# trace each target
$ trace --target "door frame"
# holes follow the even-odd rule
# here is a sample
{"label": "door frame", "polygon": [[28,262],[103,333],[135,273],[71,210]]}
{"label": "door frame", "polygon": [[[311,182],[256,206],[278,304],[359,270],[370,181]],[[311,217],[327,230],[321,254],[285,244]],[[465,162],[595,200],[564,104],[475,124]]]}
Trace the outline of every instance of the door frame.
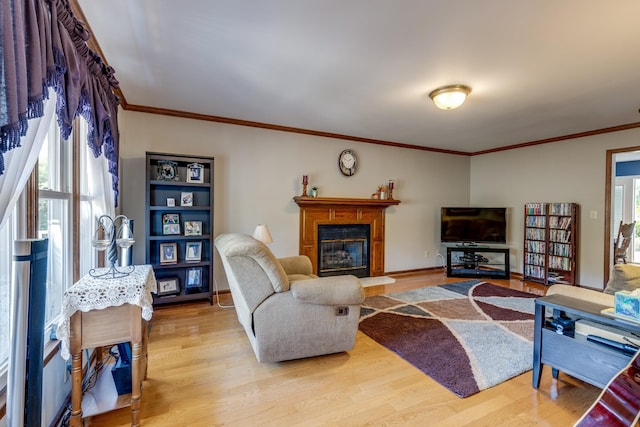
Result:
{"label": "door frame", "polygon": [[606,150],[605,183],[605,198],[604,221],[604,285],[609,282],[609,277],[612,266],[613,246],[612,227],[613,195],[613,191],[615,187],[615,172],[613,159],[615,154],[633,151],[640,151],[640,146],[629,147]]}

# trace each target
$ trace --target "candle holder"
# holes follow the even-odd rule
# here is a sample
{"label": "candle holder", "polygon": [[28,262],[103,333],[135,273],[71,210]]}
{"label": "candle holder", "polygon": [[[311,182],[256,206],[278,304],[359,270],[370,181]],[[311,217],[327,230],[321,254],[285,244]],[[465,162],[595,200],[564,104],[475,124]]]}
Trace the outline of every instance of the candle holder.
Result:
{"label": "candle holder", "polygon": [[306,197],[308,196],[307,192],[308,180],[308,175],[303,175],[302,182],[303,187],[302,192],[302,197]]}
{"label": "candle holder", "polygon": [[388,183],[388,199],[393,199],[393,194],[394,182],[393,180],[389,180]]}
{"label": "candle holder", "polygon": [[[103,251],[107,250],[107,259],[110,266],[108,270],[101,274],[97,274],[96,269],[92,269],[88,272],[92,277],[109,279],[125,277],[135,270],[135,266],[129,266],[123,269],[118,269],[117,265],[118,257],[116,245],[122,248],[129,248],[135,243],[129,219],[124,215],[120,215],[113,218],[107,215],[103,215],[97,219],[97,225],[92,242],[92,246],[98,251]],[[119,219],[120,227],[116,229],[116,224]]]}

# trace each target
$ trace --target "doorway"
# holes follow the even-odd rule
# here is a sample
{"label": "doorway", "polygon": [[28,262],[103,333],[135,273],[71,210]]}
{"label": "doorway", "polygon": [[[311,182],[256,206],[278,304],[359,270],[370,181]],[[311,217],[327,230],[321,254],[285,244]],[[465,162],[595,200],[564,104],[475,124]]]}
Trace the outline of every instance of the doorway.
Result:
{"label": "doorway", "polygon": [[[617,237],[618,229],[621,220],[625,223],[635,222],[640,223],[640,147],[635,146],[621,149],[607,150],[606,170],[607,182],[605,188],[605,247],[604,251],[605,257],[605,283],[608,281],[613,259],[613,251],[614,241]],[[638,234],[638,227],[636,227],[629,253],[630,262],[640,263],[640,238]]]}

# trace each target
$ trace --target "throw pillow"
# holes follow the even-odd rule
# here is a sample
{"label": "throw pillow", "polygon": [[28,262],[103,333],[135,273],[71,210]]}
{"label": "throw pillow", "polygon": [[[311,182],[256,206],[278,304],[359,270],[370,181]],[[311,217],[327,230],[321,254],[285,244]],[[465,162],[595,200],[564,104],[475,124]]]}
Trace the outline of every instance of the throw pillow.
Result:
{"label": "throw pillow", "polygon": [[613,269],[611,277],[605,288],[604,293],[613,294],[618,291],[632,291],[640,287],[640,266],[631,264],[616,264]]}

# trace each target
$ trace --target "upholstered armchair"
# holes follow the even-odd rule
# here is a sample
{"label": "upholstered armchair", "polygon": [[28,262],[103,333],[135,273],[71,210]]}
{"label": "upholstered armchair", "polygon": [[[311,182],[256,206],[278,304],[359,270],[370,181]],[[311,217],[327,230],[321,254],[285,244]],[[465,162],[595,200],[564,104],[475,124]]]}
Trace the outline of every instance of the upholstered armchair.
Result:
{"label": "upholstered armchair", "polygon": [[632,291],[640,287],[640,266],[632,264],[615,264],[612,269],[610,278],[603,292],[591,289],[558,284],[550,286],[547,291],[546,295],[559,294],[585,300],[610,307],[614,307],[614,294],[618,291]]}
{"label": "upholstered armchair", "polygon": [[248,337],[259,362],[274,362],[347,351],[354,347],[360,312],[360,305],[364,299],[364,293],[359,279],[351,275],[319,278],[313,274],[310,260],[303,255],[277,259],[265,244],[248,235],[237,233],[220,234],[215,240],[215,245],[223,263],[238,318]]}

